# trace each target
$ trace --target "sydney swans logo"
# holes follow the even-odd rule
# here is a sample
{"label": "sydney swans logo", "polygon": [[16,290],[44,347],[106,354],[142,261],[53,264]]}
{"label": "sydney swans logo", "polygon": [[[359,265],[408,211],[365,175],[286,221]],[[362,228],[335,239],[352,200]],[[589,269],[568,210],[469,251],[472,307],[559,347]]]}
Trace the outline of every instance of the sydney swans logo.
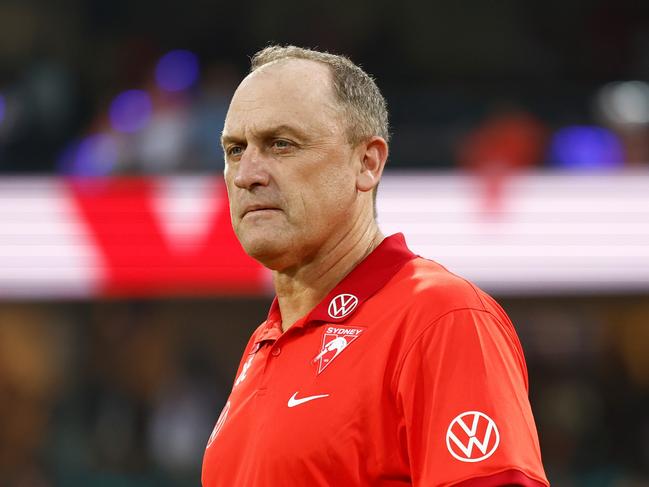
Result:
{"label": "sydney swans logo", "polygon": [[496,424],[490,417],[481,412],[475,411],[468,411],[457,416],[449,425],[446,436],[446,441],[447,447],[452,456],[461,461],[466,462],[478,462],[486,459],[494,453],[498,446],[500,438]]}
{"label": "sydney swans logo", "polygon": [[313,363],[318,364],[318,374],[321,372],[353,342],[362,333],[364,329],[359,327],[329,326],[324,330],[321,351],[313,358]]}

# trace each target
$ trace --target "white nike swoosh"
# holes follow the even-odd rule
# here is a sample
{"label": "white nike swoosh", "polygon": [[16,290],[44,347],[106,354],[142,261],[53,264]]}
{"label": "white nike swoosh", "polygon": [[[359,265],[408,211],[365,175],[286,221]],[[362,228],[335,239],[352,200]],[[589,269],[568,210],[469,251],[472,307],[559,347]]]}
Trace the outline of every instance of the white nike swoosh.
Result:
{"label": "white nike swoosh", "polygon": [[296,397],[298,393],[296,391],[288,401],[288,407],[291,408],[312,400],[320,398],[328,397],[329,395],[330,394],[326,394],[309,396],[303,398],[297,399]]}

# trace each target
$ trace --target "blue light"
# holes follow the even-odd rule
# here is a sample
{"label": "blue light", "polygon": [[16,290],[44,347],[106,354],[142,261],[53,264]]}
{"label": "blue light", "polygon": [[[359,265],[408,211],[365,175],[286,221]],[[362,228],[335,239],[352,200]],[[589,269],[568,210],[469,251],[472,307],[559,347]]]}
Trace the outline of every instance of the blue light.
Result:
{"label": "blue light", "polygon": [[0,124],[2,123],[5,117],[6,107],[6,103],[5,98],[1,93],[0,95]]}
{"label": "blue light", "polygon": [[112,126],[116,131],[130,133],[136,132],[145,127],[151,118],[152,108],[152,103],[148,93],[141,90],[128,90],[115,97],[111,104],[109,111],[109,115]]}
{"label": "blue light", "polygon": [[550,146],[550,151],[552,162],[555,166],[568,169],[584,170],[603,169],[613,169],[624,165],[624,149],[621,141],[612,131],[596,126],[569,126],[559,130],[553,135]]}
{"label": "blue light", "polygon": [[190,51],[184,50],[173,50],[164,55],[159,61],[156,67],[155,74],[156,81],[159,87],[165,91],[174,92],[185,90],[191,87],[197,81],[199,73],[199,65],[197,56]]}
{"label": "blue light", "polygon": [[95,134],[87,137],[78,142],[72,143],[64,150],[59,159],[59,170],[65,174],[84,177],[105,176],[113,172],[118,162],[119,153],[117,144],[113,136],[106,134]]}

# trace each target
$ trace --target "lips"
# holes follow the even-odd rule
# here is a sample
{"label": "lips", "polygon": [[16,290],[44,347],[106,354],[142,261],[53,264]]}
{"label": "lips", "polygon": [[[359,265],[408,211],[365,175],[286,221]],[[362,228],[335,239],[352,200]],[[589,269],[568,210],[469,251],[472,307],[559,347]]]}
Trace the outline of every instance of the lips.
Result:
{"label": "lips", "polygon": [[242,214],[242,218],[251,213],[267,210],[279,210],[281,209],[277,207],[272,205],[260,204],[256,204],[248,206],[244,209],[244,210]]}

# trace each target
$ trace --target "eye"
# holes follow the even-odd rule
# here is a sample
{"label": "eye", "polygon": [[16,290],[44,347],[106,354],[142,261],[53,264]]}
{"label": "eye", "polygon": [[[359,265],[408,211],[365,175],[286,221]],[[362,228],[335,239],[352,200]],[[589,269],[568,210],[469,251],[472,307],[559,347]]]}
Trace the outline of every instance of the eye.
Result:
{"label": "eye", "polygon": [[243,152],[243,148],[242,147],[237,145],[233,145],[226,148],[226,153],[228,157],[236,157],[240,156]]}
{"label": "eye", "polygon": [[292,143],[284,139],[274,139],[272,143],[272,147],[276,149],[280,149],[281,150],[290,148],[292,145]]}

